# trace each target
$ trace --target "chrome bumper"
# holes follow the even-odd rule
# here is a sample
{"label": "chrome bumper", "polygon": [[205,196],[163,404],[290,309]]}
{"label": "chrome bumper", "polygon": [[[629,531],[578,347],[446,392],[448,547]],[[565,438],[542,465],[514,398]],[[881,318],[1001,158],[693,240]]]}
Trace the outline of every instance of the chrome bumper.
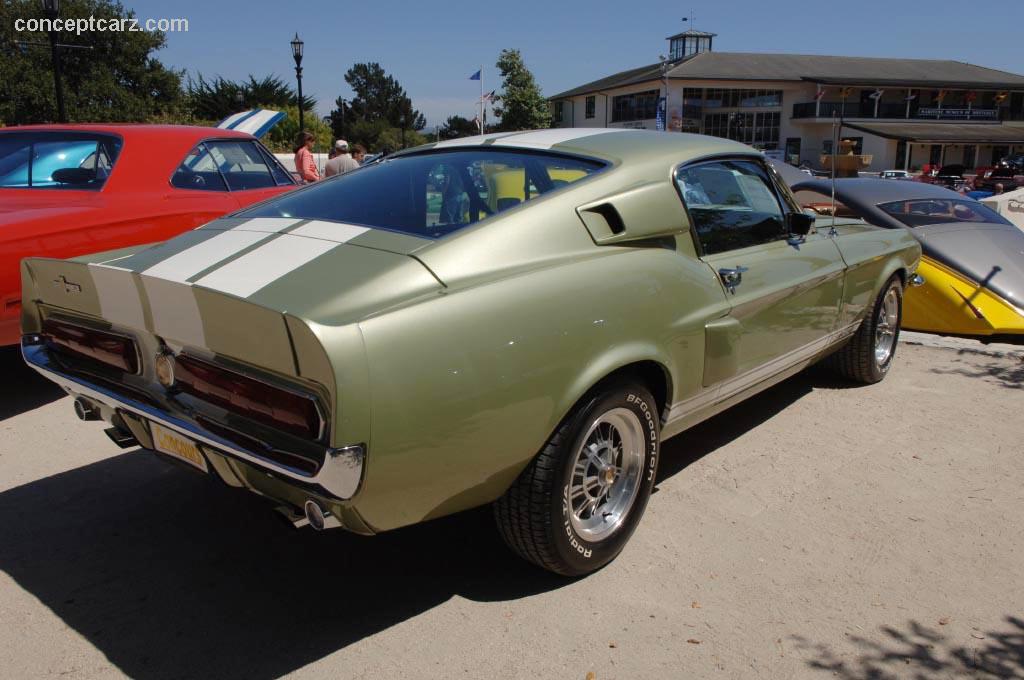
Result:
{"label": "chrome bumper", "polygon": [[243,448],[187,420],[179,418],[79,377],[62,373],[52,360],[45,346],[22,341],[22,355],[29,366],[74,396],[82,396],[105,405],[113,410],[127,412],[175,431],[217,453],[243,461],[276,477],[292,481],[298,487],[335,500],[347,500],[353,497],[360,486],[366,453],[362,446],[350,446],[328,450],[322,465],[315,475],[306,475],[301,471],[281,465]]}

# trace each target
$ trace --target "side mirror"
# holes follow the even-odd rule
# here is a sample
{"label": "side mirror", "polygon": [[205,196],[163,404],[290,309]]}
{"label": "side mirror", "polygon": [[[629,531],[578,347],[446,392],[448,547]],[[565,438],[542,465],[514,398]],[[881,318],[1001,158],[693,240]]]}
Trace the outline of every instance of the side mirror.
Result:
{"label": "side mirror", "polygon": [[788,213],[786,219],[788,232],[793,235],[802,236],[808,235],[816,219],[812,216],[802,212],[800,213]]}

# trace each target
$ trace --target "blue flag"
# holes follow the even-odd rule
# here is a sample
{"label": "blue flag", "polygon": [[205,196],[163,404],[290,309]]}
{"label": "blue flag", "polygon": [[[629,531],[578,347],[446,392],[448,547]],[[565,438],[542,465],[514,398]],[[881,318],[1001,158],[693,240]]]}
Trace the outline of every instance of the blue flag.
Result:
{"label": "blue flag", "polygon": [[481,70],[479,70],[469,77],[470,80],[478,80],[478,82],[481,78]]}

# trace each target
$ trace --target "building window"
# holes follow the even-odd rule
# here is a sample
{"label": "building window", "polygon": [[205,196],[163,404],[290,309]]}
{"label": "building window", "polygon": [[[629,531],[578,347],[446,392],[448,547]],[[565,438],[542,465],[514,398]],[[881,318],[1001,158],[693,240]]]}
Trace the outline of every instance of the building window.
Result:
{"label": "building window", "polygon": [[779,145],[779,129],[781,116],[779,112],[736,112],[732,113],[714,113],[706,114],[704,118],[704,134],[721,137],[744,143],[763,150],[777,149]]}
{"label": "building window", "polygon": [[596,102],[596,96],[587,96],[585,102],[585,118],[590,119],[595,118]]}
{"label": "building window", "polygon": [[555,102],[553,105],[552,117],[553,123],[557,124],[561,124],[563,121],[563,112],[564,102]]}
{"label": "building window", "polygon": [[654,119],[656,115],[657,103],[659,96],[659,90],[652,90],[643,92],[617,96],[613,98],[612,109],[612,122],[622,122]]}
{"label": "building window", "polygon": [[709,108],[771,108],[782,107],[782,90],[767,90],[715,89],[708,89],[705,106]]}

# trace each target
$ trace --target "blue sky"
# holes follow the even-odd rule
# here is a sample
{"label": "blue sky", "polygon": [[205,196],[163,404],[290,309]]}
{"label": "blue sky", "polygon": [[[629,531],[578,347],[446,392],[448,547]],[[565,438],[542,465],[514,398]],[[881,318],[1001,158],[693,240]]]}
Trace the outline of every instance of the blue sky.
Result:
{"label": "blue sky", "polygon": [[854,2],[787,0],[736,0],[688,5],[666,0],[631,2],[596,0],[509,0],[487,2],[459,0],[408,3],[359,0],[307,0],[293,3],[267,0],[121,0],[141,18],[188,18],[189,33],[168,34],[168,46],[157,55],[167,64],[190,71],[236,79],[273,73],[295,81],[289,43],[296,31],[305,42],[304,91],[318,98],[318,115],[326,115],[337,96],[352,96],[342,75],[354,62],[377,61],[401,82],[432,128],[452,113],[472,117],[480,86],[467,78],[483,64],[486,90],[500,86],[494,63],[502,47],[519,48],[546,95],[552,94],[624,69],[655,62],[667,49],[666,37],[687,27],[680,19],[693,10],[696,28],[718,33],[714,46],[717,51],[794,53],[953,59],[1024,74],[1024,1],[979,4],[941,0],[858,0]]}

